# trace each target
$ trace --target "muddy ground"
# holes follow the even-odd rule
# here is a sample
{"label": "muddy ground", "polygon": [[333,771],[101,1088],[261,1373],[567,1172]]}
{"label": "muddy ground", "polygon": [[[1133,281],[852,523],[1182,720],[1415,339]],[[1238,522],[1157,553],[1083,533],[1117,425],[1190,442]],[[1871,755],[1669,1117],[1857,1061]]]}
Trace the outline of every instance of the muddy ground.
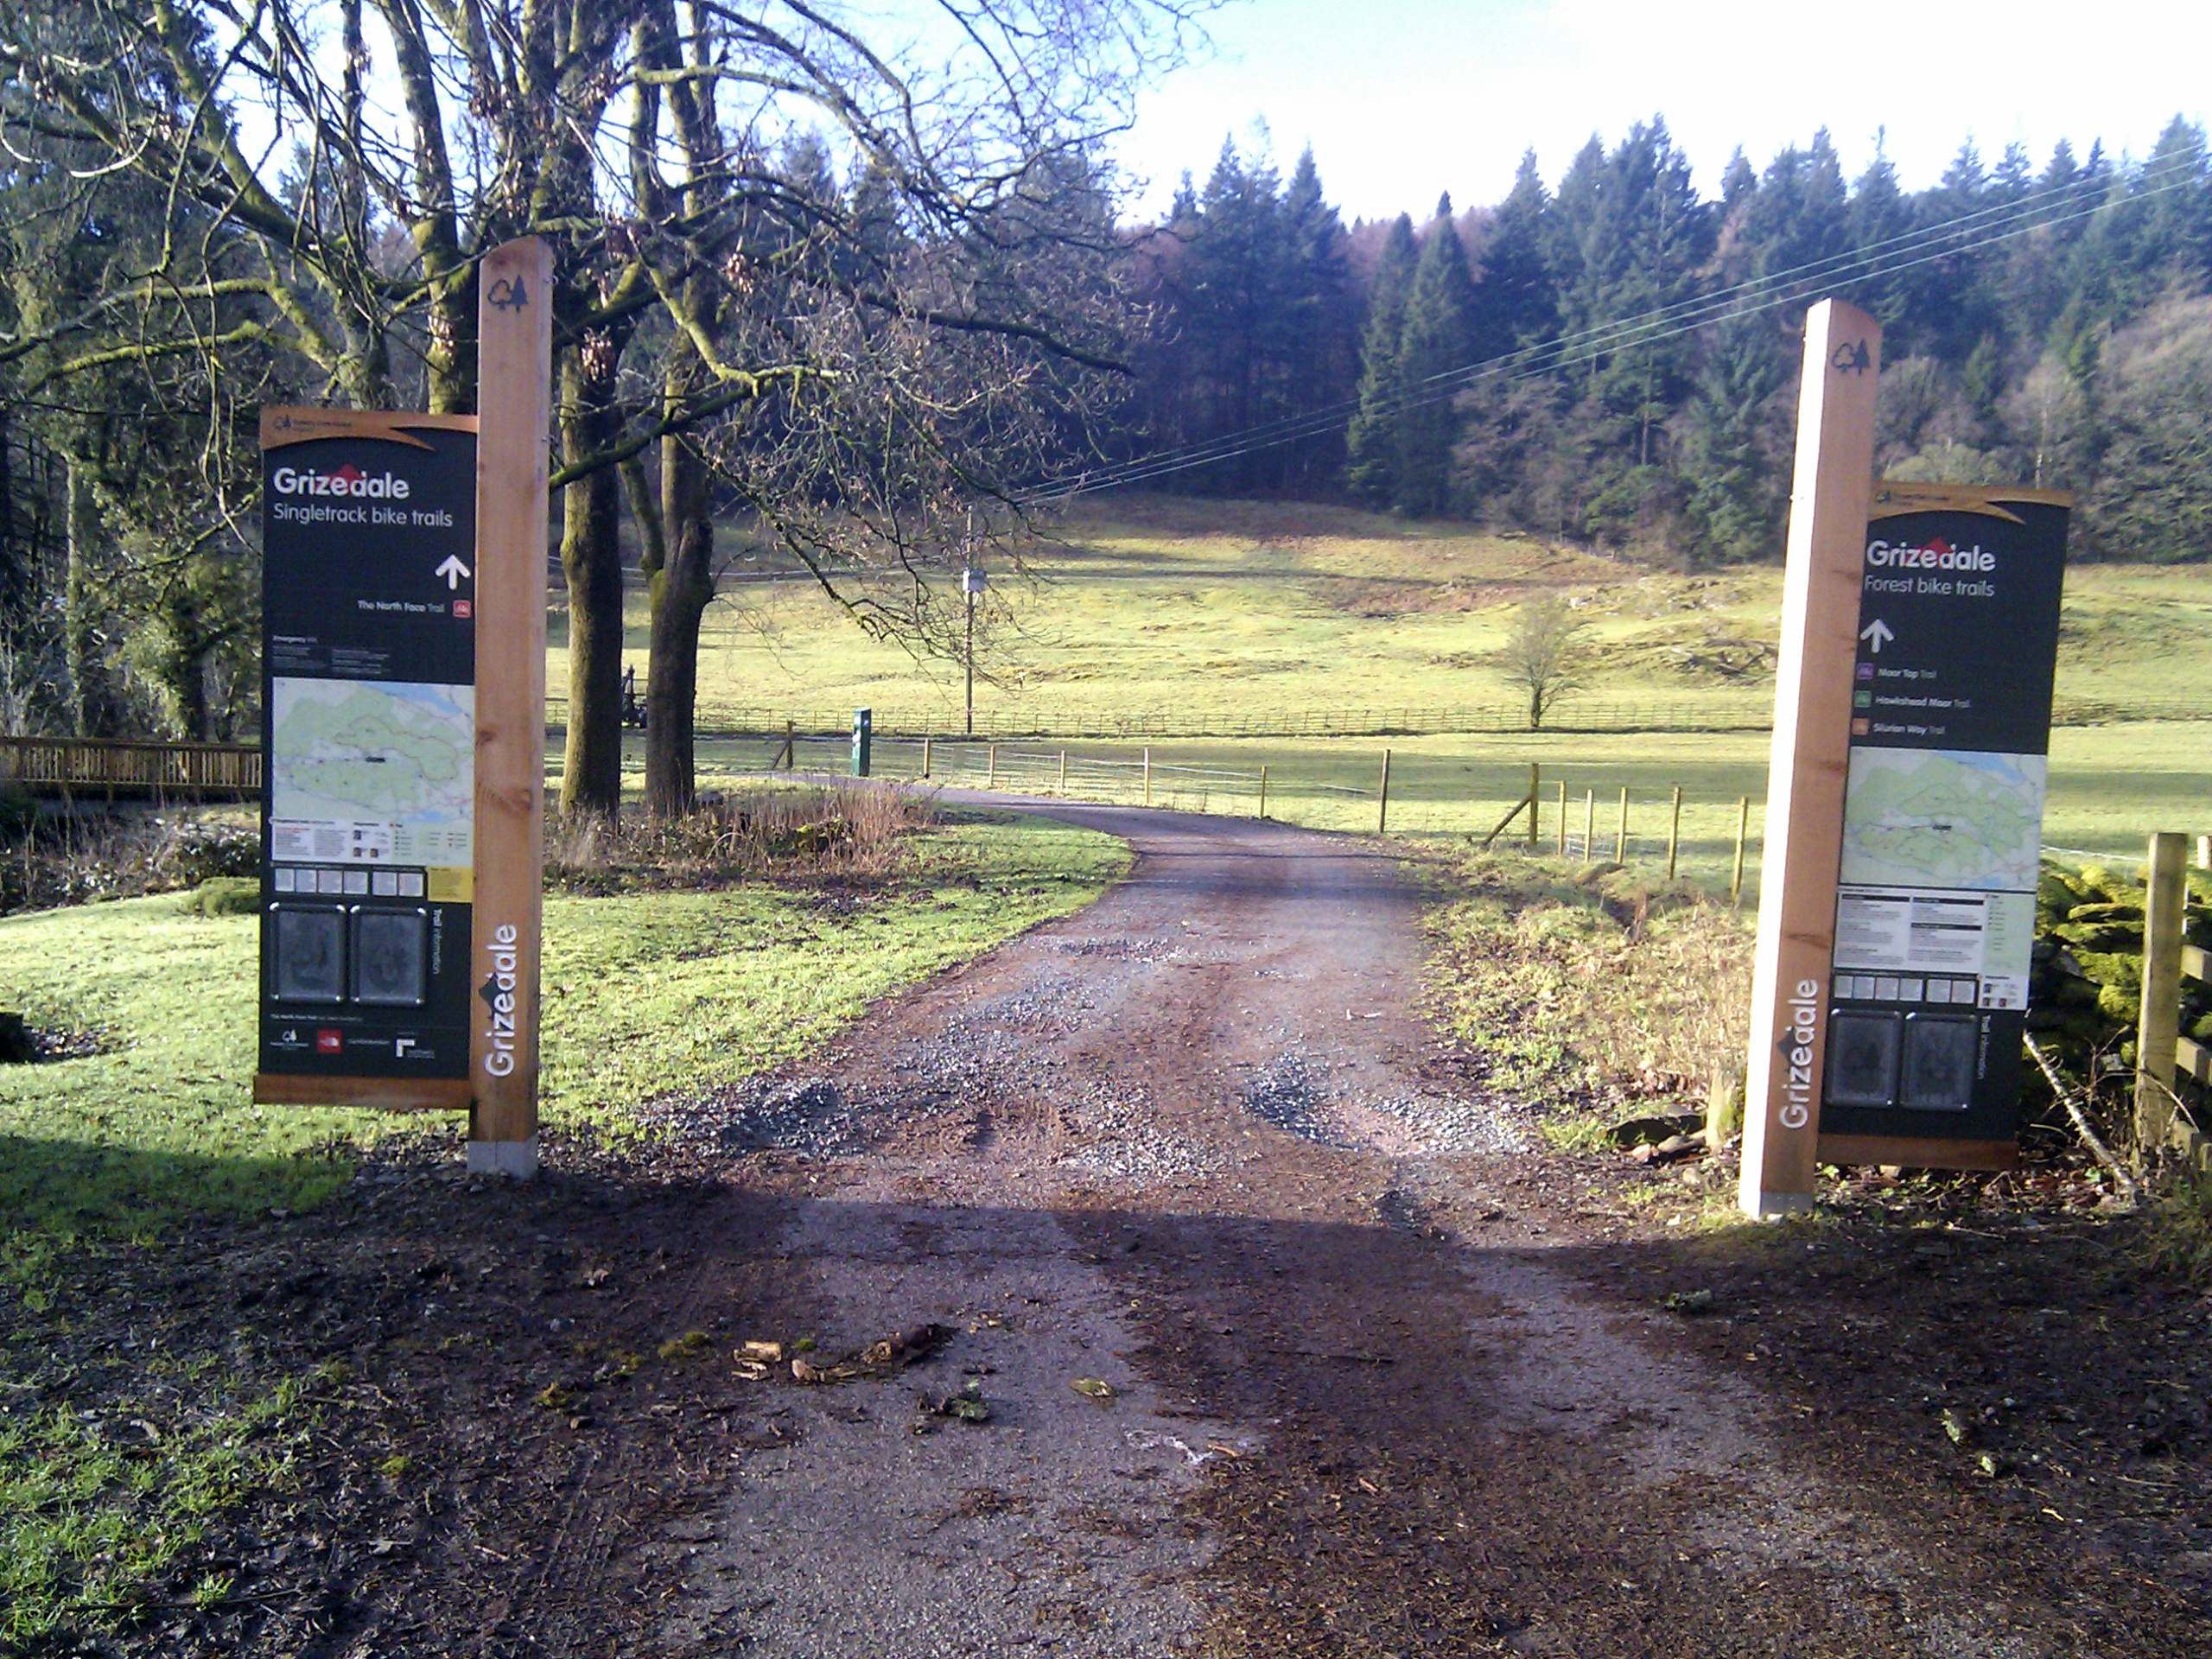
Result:
{"label": "muddy ground", "polygon": [[[315,1378],[295,1424],[295,1477],[221,1521],[139,1630],[91,1649],[163,1655],[2184,1655],[2212,1641],[2212,1302],[2141,1268],[2133,1224],[1983,1185],[1928,1193],[1869,1185],[1825,1225],[1701,1234],[1646,1188],[1682,1178],[1544,1151],[1528,1103],[1501,1098],[1419,1018],[1421,899],[1385,850],[1268,825],[1129,810],[1065,808],[1138,847],[1132,876],[1101,902],[891,1003],[805,1065],[650,1111],[670,1133],[648,1151],[554,1141],[536,1187],[482,1187],[423,1149],[380,1155],[333,1206],[105,1252],[60,1279],[44,1313],[10,1304],[8,1340],[43,1351],[32,1388],[84,1412],[143,1390],[149,1348]],[[213,1562],[233,1580],[219,1605],[191,1606],[186,1586]],[[906,1335],[919,1356],[865,1363],[868,1344]]]}

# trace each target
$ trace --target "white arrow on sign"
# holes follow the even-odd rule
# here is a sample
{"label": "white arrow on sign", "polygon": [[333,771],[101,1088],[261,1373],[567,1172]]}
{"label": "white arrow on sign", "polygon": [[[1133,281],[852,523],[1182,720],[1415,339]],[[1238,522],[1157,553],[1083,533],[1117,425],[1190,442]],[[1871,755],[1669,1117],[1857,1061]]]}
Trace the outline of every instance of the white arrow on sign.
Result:
{"label": "white arrow on sign", "polygon": [[1894,639],[1896,634],[1883,620],[1878,618],[1861,632],[1859,637],[1870,644],[1872,654],[1878,655],[1884,645]]}
{"label": "white arrow on sign", "polygon": [[458,559],[458,556],[449,555],[435,569],[433,574],[447,580],[449,591],[456,591],[461,581],[472,575],[471,569]]}

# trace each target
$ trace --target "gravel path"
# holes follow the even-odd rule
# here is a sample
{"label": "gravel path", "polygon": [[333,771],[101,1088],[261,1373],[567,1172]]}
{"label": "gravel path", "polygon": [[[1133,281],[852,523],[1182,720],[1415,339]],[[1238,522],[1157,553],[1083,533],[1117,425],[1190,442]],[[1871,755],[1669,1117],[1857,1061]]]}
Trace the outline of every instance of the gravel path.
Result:
{"label": "gravel path", "polygon": [[[922,1656],[1242,1654],[2059,1655],[2102,1650],[2070,1611],[1966,1535],[1855,1503],[1802,1447],[1802,1416],[1714,1374],[1670,1341],[1662,1314],[1624,1314],[1581,1287],[1574,1239],[1512,1201],[1512,1134],[1485,1101],[1463,1092],[1418,1018],[1421,899],[1385,850],[1245,820],[1038,803],[1035,810],[1127,836],[1140,855],[1131,875],[1097,904],[892,1002],[807,1065],[660,1110],[697,1156],[740,1190],[790,1200],[772,1255],[785,1301],[810,1310],[823,1356],[932,1320],[952,1332],[938,1355],[901,1374],[814,1388],[770,1376],[779,1431],[728,1471],[721,1500],[682,1536],[690,1565],[662,1634],[673,1651]],[[946,1421],[916,1410],[973,1382],[990,1421]]]}

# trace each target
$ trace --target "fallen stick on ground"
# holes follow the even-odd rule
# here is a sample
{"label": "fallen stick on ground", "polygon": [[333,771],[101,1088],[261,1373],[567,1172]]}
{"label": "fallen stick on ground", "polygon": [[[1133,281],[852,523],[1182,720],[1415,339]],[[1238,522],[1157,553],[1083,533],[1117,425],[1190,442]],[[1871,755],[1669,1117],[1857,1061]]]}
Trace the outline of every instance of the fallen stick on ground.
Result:
{"label": "fallen stick on ground", "polygon": [[2080,1137],[2101,1165],[2113,1173],[2120,1185],[2123,1199],[2132,1205],[2139,1200],[2139,1187],[2133,1175],[2101,1140],[2082,1110],[2073,1090],[2066,1085],[2031,1034],[2024,1039],[2026,1047],[2068,1113]]}

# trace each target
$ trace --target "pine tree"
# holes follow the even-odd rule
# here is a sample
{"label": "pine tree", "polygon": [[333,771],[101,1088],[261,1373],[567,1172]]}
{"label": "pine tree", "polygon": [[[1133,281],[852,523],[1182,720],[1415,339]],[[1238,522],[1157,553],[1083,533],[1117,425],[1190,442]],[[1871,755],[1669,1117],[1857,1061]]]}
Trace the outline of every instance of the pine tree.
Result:
{"label": "pine tree", "polygon": [[1826,129],[1821,129],[1809,150],[1785,148],[1770,165],[1745,218],[1744,236],[1751,251],[1756,275],[1765,276],[1794,270],[1831,258],[1848,247],[1851,238],[1849,205],[1840,162]]}
{"label": "pine tree", "polygon": [[[1847,217],[1850,245],[1872,258],[1882,258],[1891,253],[1910,230],[1916,219],[1898,185],[1897,175],[1878,134],[1875,156],[1855,183]],[[1885,354],[1892,358],[1909,355],[1916,338],[1908,320],[1912,296],[1910,271],[1875,276],[1861,276],[1842,285],[1844,294],[1873,315],[1885,329]]]}
{"label": "pine tree", "polygon": [[2012,204],[2026,200],[2034,185],[2034,170],[2024,146],[2016,140],[2007,144],[1992,176],[1991,194],[1998,203]]}
{"label": "pine tree", "polygon": [[[1696,196],[1687,157],[1675,146],[1662,120],[1638,124],[1608,157],[1584,205],[1577,205],[1563,181],[1558,206],[1576,235],[1580,261],[1575,280],[1565,289],[1562,323],[1568,333],[1615,327],[1626,320],[1659,315],[1697,294],[1715,239],[1711,209]],[[1619,543],[1650,530],[1663,508],[1665,423],[1686,391],[1692,346],[1688,335],[1652,325],[1619,338],[1618,348],[1592,358],[1581,379],[1582,396],[1568,434],[1587,454],[1585,529],[1599,538]]]}
{"label": "pine tree", "polygon": [[1758,175],[1739,144],[1732,153],[1722,178],[1720,200],[1724,217],[1732,213],[1742,201],[1754,192],[1758,186]]}
{"label": "pine tree", "polygon": [[2144,298],[2212,263],[2212,165],[2208,164],[2205,131],[2202,127],[2177,114],[2164,129],[2144,168],[2145,179],[2138,190],[2160,192],[2133,213],[2139,228],[2133,264]]}
{"label": "pine tree", "polygon": [[1390,228],[1370,290],[1361,346],[1361,367],[1357,407],[1347,433],[1346,482],[1356,496],[1377,504],[1393,500],[1398,493],[1399,451],[1396,407],[1402,384],[1399,364],[1400,346],[1418,250],[1410,216],[1401,215]]}
{"label": "pine tree", "polygon": [[1455,426],[1452,399],[1439,378],[1467,365],[1471,358],[1475,294],[1463,246],[1448,213],[1440,214],[1422,244],[1407,300],[1395,367],[1404,401],[1398,416],[1398,468],[1394,502],[1402,511],[1418,515],[1437,515],[1446,508]]}
{"label": "pine tree", "polygon": [[1787,381],[1777,331],[1762,318],[1738,316],[1720,324],[1695,378],[1685,410],[1688,493],[1684,517],[1694,563],[1729,563],[1778,556],[1784,480],[1778,445],[1769,446],[1772,401]]}
{"label": "pine tree", "polygon": [[[1337,209],[1325,200],[1311,147],[1302,152],[1284,198],[1287,265],[1283,321],[1289,383],[1285,400],[1291,412],[1301,413],[1338,403],[1357,367],[1357,319],[1345,254],[1346,239]],[[1342,462],[1342,434],[1332,431],[1285,449],[1286,471],[1301,486],[1310,486],[1321,478],[1333,476]]]}
{"label": "pine tree", "polygon": [[1586,320],[1576,313],[1585,276],[1586,248],[1600,217],[1600,199],[1606,188],[1607,152],[1594,134],[1577,153],[1561,177],[1548,213],[1544,215],[1546,258],[1551,272],[1551,289],[1557,297],[1560,326],[1573,330],[1585,326]]}
{"label": "pine tree", "polygon": [[1556,324],[1556,304],[1546,255],[1548,196],[1531,150],[1522,156],[1513,187],[1495,213],[1482,256],[1482,272],[1477,289],[1473,330],[1477,353],[1485,358],[1502,355],[1547,337]]}
{"label": "pine tree", "polygon": [[1971,212],[1984,205],[1989,181],[1977,146],[1970,137],[1963,142],[1942,176],[1938,190],[1939,201],[1947,217]]}
{"label": "pine tree", "polygon": [[[1207,435],[1242,432],[1280,416],[1287,385],[1281,317],[1287,244],[1277,174],[1264,155],[1247,162],[1226,139],[1200,200],[1200,225],[1188,251],[1185,328],[1198,388],[1203,389]],[[1274,451],[1254,451],[1205,469],[1208,486],[1233,491],[1249,488],[1281,460]]]}

